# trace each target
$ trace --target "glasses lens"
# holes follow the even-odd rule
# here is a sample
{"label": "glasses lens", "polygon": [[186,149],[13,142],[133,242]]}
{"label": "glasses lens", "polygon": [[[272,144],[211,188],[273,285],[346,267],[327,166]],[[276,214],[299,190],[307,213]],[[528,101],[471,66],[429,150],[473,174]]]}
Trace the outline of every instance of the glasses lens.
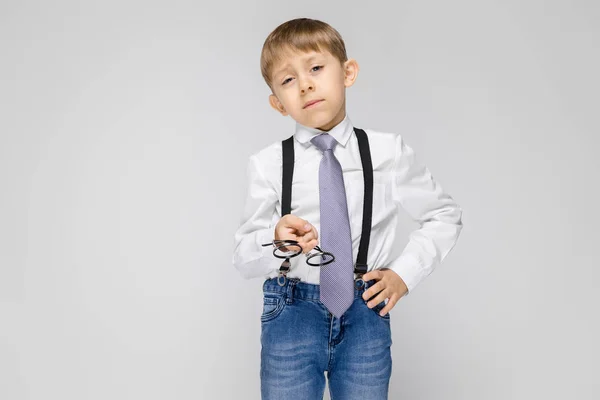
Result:
{"label": "glasses lens", "polygon": [[302,250],[301,246],[297,244],[282,243],[275,251],[275,255],[283,257],[291,257],[299,254]]}

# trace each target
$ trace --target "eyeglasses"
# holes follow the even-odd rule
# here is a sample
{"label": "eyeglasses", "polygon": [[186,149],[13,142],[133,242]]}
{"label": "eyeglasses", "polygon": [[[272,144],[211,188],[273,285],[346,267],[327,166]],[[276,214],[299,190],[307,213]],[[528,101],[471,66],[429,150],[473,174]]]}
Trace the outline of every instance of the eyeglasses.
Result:
{"label": "eyeglasses", "polygon": [[[274,246],[273,255],[278,258],[287,259],[297,256],[302,253],[302,247],[300,246],[298,241],[292,240],[273,240],[273,242],[262,244],[263,247],[272,245]],[[311,266],[315,266],[320,267],[329,264],[335,260],[335,258],[332,253],[323,251],[319,246],[315,246],[313,251],[305,254],[306,258],[306,263]],[[315,257],[321,257],[321,261],[317,263],[309,261]]]}

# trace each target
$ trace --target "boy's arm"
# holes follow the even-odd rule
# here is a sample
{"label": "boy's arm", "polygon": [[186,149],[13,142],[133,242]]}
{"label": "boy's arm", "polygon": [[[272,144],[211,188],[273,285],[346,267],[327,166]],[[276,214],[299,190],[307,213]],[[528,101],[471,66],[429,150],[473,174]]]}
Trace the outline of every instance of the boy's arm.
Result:
{"label": "boy's arm", "polygon": [[411,217],[421,225],[419,229],[412,232],[408,243],[400,256],[390,262],[385,268],[391,269],[401,277],[408,289],[408,294],[426,277],[432,272],[435,268],[449,253],[456,243],[462,229],[462,210],[434,179],[426,166],[418,162],[413,149],[405,143],[399,134],[396,139],[396,152],[393,176],[393,199],[402,206]]}
{"label": "boy's arm", "polygon": [[249,159],[247,166],[247,189],[243,212],[240,225],[234,235],[234,248],[232,263],[245,279],[265,276],[274,270],[278,270],[283,260],[273,256],[273,246],[261,246],[261,244],[273,242],[274,237],[274,229],[278,218],[275,207],[278,200],[277,194],[271,183],[266,179],[256,156],[252,155]]}

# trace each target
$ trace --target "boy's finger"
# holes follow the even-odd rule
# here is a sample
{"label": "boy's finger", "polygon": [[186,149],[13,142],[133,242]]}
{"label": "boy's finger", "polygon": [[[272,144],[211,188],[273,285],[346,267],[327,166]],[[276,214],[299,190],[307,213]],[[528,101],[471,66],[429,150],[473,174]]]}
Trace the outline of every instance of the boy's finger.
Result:
{"label": "boy's finger", "polygon": [[301,241],[300,244],[302,248],[304,253],[306,253],[313,249],[317,244],[317,241],[314,239],[311,240]]}
{"label": "boy's finger", "polygon": [[309,223],[307,224],[310,228],[310,229],[302,231],[297,231],[297,236],[305,239],[305,241],[310,241],[308,240],[316,239],[317,237],[316,229]]}
{"label": "boy's finger", "polygon": [[306,231],[305,235],[314,235],[315,239],[317,237],[317,233],[316,230],[313,225],[308,222],[307,221],[304,227],[305,233]]}
{"label": "boy's finger", "polygon": [[[362,296],[364,300],[368,300],[372,297],[377,294],[385,288],[384,284],[380,281],[376,283],[364,292]],[[364,274],[363,277],[364,279]]]}
{"label": "boy's finger", "polygon": [[314,243],[314,239],[305,239],[304,237],[300,237],[302,238],[299,238],[299,243],[304,251],[310,246],[313,241]]}
{"label": "boy's finger", "polygon": [[386,291],[381,291],[374,299],[370,300],[367,304],[369,308],[372,308],[377,305],[384,301],[387,297]]}
{"label": "boy's finger", "polygon": [[374,270],[370,271],[363,275],[363,279],[364,281],[373,280],[379,280],[383,278],[383,273],[382,275],[381,271],[376,269],[377,270]]}
{"label": "boy's finger", "polygon": [[316,239],[318,239],[318,233],[315,227],[311,224],[312,231],[314,234]]}
{"label": "boy's finger", "polygon": [[312,240],[308,242],[307,242],[303,249],[304,251],[302,252],[306,253],[310,252],[317,244],[317,242],[316,240]]}
{"label": "boy's finger", "polygon": [[383,316],[390,312],[394,307],[396,304],[398,300],[397,296],[396,295],[392,295],[388,300],[388,301],[385,307],[380,311],[380,315]]}
{"label": "boy's finger", "polygon": [[304,241],[308,242],[308,241],[317,239],[316,232],[313,230],[310,231],[304,235],[303,236]]}
{"label": "boy's finger", "polygon": [[296,229],[298,231],[302,232],[306,232],[311,231],[312,227],[312,225],[305,220],[301,218],[291,215],[290,216],[286,222],[286,226]]}

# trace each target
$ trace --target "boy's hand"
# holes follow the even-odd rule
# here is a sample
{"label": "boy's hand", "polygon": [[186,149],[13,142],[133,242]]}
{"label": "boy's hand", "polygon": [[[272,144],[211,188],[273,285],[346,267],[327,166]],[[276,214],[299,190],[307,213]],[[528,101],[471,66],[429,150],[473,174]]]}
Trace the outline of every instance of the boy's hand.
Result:
{"label": "boy's hand", "polygon": [[376,269],[365,274],[361,277],[364,281],[368,281],[374,279],[377,281],[374,285],[364,292],[362,296],[364,300],[368,300],[376,294],[378,294],[375,298],[370,300],[367,304],[369,308],[371,308],[388,298],[388,302],[384,308],[380,311],[380,315],[383,316],[388,313],[403,296],[407,293],[408,289],[405,283],[397,273],[389,269]]}
{"label": "boy's hand", "polygon": [[296,240],[302,248],[303,253],[307,253],[313,249],[318,243],[318,234],[314,226],[303,219],[291,214],[287,214],[280,219],[275,228],[275,240]]}

